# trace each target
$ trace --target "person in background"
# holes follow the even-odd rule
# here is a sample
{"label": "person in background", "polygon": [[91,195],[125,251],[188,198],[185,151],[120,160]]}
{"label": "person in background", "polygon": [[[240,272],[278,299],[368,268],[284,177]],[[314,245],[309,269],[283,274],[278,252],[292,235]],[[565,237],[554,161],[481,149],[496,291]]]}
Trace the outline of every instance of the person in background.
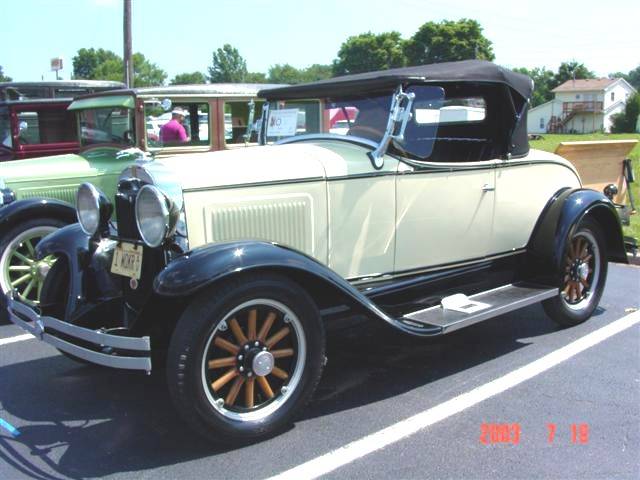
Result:
{"label": "person in background", "polygon": [[189,141],[186,131],[183,125],[186,115],[186,111],[178,107],[172,110],[172,119],[160,128],[160,139],[163,144],[172,143],[181,143]]}

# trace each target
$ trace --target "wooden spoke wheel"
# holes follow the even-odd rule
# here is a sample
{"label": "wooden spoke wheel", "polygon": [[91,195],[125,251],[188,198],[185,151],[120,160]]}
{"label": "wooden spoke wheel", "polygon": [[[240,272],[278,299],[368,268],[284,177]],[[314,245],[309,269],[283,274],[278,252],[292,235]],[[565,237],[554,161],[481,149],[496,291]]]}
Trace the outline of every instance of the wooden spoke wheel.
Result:
{"label": "wooden spoke wheel", "polygon": [[543,302],[543,306],[547,314],[555,321],[562,326],[573,326],[583,322],[591,316],[596,308],[603,292],[607,274],[606,245],[603,238],[600,225],[590,218],[586,218],[580,224],[567,242],[559,273],[559,295]]}
{"label": "wooden spoke wheel", "polygon": [[287,277],[273,273],[246,274],[219,282],[203,290],[190,301],[173,331],[167,358],[167,379],[170,393],[178,411],[192,429],[213,442],[242,443],[268,436],[289,424],[310,399],[322,373],[325,347],[324,330],[318,309],[308,292]]}
{"label": "wooden spoke wheel", "polygon": [[593,293],[592,286],[598,282],[600,259],[600,251],[595,238],[591,232],[583,231],[575,235],[569,242],[565,256],[564,263],[564,273],[562,291],[562,297],[570,309],[580,309],[588,302]]}
{"label": "wooden spoke wheel", "polygon": [[286,400],[287,392],[299,383],[305,360],[306,343],[298,317],[284,304],[268,299],[256,299],[242,304],[235,308],[217,325],[207,343],[203,360],[203,383],[209,399],[214,407],[223,415],[235,420],[258,419],[272,413]]}

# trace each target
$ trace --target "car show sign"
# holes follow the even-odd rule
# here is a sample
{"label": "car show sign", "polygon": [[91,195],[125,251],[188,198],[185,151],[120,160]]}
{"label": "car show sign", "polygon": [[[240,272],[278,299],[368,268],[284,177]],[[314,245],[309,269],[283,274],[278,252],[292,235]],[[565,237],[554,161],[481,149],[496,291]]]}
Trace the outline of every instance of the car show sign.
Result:
{"label": "car show sign", "polygon": [[284,109],[280,110],[270,111],[267,129],[267,136],[290,136],[295,135],[296,131],[298,114],[298,109]]}

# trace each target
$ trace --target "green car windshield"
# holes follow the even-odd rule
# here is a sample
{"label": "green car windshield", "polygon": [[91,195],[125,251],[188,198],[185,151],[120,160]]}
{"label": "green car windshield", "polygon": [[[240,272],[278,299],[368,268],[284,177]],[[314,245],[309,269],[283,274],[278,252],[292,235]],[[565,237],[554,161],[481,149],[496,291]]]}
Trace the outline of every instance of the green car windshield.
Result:
{"label": "green car windshield", "polygon": [[101,108],[89,109],[78,111],[78,117],[80,128],[80,143],[84,147],[100,144],[105,144],[116,145],[120,147],[129,147],[135,145],[134,111],[132,109],[121,107],[105,107]]}

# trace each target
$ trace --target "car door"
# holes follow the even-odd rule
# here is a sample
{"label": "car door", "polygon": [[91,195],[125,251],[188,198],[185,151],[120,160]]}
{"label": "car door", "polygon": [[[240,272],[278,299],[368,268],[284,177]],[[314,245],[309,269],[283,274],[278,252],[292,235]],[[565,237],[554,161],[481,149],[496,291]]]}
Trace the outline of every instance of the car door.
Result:
{"label": "car door", "polygon": [[345,278],[353,279],[393,272],[395,244],[395,178],[399,161],[387,155],[382,169],[375,169],[367,154],[368,149],[361,146],[341,141],[324,141],[321,145],[334,154],[321,157],[327,177],[327,187],[329,226],[328,236],[329,240],[328,266]]}
{"label": "car door", "polygon": [[400,164],[397,179],[397,196],[396,215],[397,219],[395,267],[396,272],[463,262],[485,256],[490,252],[490,236],[493,218],[494,201],[495,161],[452,164],[425,163],[419,166]]}

